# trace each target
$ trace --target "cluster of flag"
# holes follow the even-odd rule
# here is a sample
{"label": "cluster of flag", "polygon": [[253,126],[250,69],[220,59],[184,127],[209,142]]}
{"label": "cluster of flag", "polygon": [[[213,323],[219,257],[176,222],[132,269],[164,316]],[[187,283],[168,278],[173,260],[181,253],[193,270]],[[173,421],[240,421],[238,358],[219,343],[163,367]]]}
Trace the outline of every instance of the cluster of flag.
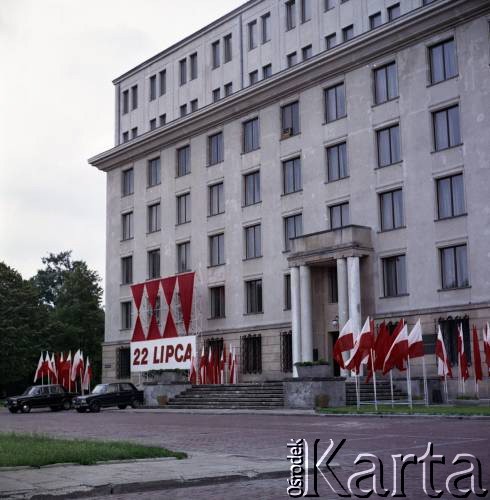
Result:
{"label": "cluster of flag", "polygon": [[230,346],[229,353],[226,352],[226,346],[224,343],[223,348],[220,356],[219,351],[209,347],[207,351],[203,345],[201,356],[198,360],[193,356],[191,360],[191,368],[189,372],[189,381],[193,384],[238,384],[237,356],[234,348]]}
{"label": "cluster of flag", "polygon": [[65,357],[63,353],[41,353],[34,377],[34,383],[40,379],[44,386],[45,376],[47,384],[60,384],[69,392],[73,391],[78,392],[79,386],[82,393],[86,390],[90,392],[90,387],[93,376],[91,364],[88,355],[85,360],[83,354],[80,350],[77,350],[72,359],[71,350]]}

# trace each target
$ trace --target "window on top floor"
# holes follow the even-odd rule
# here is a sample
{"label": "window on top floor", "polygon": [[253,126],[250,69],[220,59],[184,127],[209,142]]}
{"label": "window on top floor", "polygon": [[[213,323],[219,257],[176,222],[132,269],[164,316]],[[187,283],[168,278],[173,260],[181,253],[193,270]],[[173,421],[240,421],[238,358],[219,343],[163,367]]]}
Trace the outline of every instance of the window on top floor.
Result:
{"label": "window on top floor", "polygon": [[211,48],[212,64],[212,68],[214,69],[220,66],[220,42],[219,40],[212,43]]}
{"label": "window on top floor", "polygon": [[395,20],[396,18],[400,17],[401,13],[400,7],[400,3],[398,3],[391,6],[387,8],[388,16],[388,20],[391,21]]}
{"label": "window on top floor", "polygon": [[302,48],[302,60],[304,61],[312,57],[313,53],[312,50],[312,46],[311,44]]}
{"label": "window on top floor", "polygon": [[296,214],[284,218],[284,245],[285,251],[290,251],[291,247],[291,239],[301,236],[303,232],[302,214]]}
{"label": "window on top floor", "polygon": [[123,98],[123,103],[122,110],[123,114],[124,114],[128,113],[129,109],[129,90],[125,90],[122,94]]}
{"label": "window on top floor", "polygon": [[138,129],[139,128],[135,127],[131,129],[131,138],[133,139],[137,137],[138,133]]}
{"label": "window on top floor", "polygon": [[198,110],[198,99],[195,99],[190,102],[190,106],[191,112],[194,112]]}
{"label": "window on top floor", "polygon": [[289,68],[297,64],[297,53],[295,52],[293,52],[287,55],[287,67]]}
{"label": "window on top floor", "polygon": [[224,85],[224,93],[225,97],[226,97],[230,96],[233,92],[233,86],[232,82],[230,82]]}
{"label": "window on top floor", "polygon": [[132,87],[131,88],[131,109],[133,110],[137,108],[138,106],[138,86],[136,85]]}
{"label": "window on top floor", "polygon": [[258,74],[258,70],[255,70],[249,73],[249,85],[253,85],[257,83],[259,78]]}
{"label": "window on top floor", "polygon": [[271,16],[270,12],[267,13],[261,16],[262,39],[262,44],[266,43],[271,40]]}
{"label": "window on top floor", "polygon": [[272,75],[272,64],[268,64],[262,67],[262,78],[265,79],[270,78]]}
{"label": "window on top floor", "polygon": [[219,88],[212,90],[212,98],[213,102],[217,102],[220,98],[221,91],[220,88]]}
{"label": "window on top floor", "polygon": [[232,60],[232,34],[230,33],[223,38],[224,48],[224,63],[226,63]]}
{"label": "window on top floor", "polygon": [[344,227],[350,224],[349,202],[345,202],[339,204],[333,205],[329,207],[330,219],[330,227],[332,230]]}
{"label": "window on top floor", "polygon": [[334,0],[324,0],[324,11],[327,11],[333,8],[334,8]]}
{"label": "window on top floor", "polygon": [[299,100],[281,107],[281,138],[283,139],[300,133],[299,103]]}
{"label": "window on top floor", "polygon": [[248,50],[252,50],[257,47],[257,21],[255,20],[248,23]]}
{"label": "window on top floor", "polygon": [[179,83],[180,85],[184,85],[187,81],[187,59],[183,59],[179,61]]}
{"label": "window on top floor", "polygon": [[348,25],[350,26],[345,27],[342,29],[343,39],[344,42],[351,40],[354,36],[354,26],[352,25]]}
{"label": "window on top floor", "polygon": [[382,19],[381,12],[376,12],[378,13],[373,14],[370,16],[369,17],[369,21],[370,29],[374,29],[378,27],[382,24]]}
{"label": "window on top floor", "polygon": [[312,11],[311,0],[301,0],[301,22],[304,23],[310,20],[312,16]]}
{"label": "window on top floor", "polygon": [[129,141],[129,133],[130,132],[127,131],[123,132],[122,137],[123,143],[125,143]]}
{"label": "window on top floor", "polygon": [[328,50],[336,46],[337,42],[336,32],[325,37],[325,46],[327,50]]}
{"label": "window on top floor", "polygon": [[374,70],[374,79],[375,101],[376,104],[380,104],[389,101],[398,97],[398,90],[397,69],[396,62],[392,62]]}
{"label": "window on top floor", "polygon": [[156,99],[156,75],[154,75],[150,77],[149,82],[149,100],[151,101]]}
{"label": "window on top floor", "polygon": [[166,124],[166,114],[161,114],[159,117],[159,125],[162,126]]}
{"label": "window on top floor", "polygon": [[324,92],[325,108],[326,123],[345,117],[347,115],[346,110],[345,85],[343,82],[336,85],[326,89]]}
{"label": "window on top floor", "polygon": [[295,28],[296,26],[296,5],[295,0],[290,0],[285,3],[286,25],[286,30],[290,30]]}
{"label": "window on top floor", "polygon": [[160,96],[164,95],[166,92],[166,70],[161,70],[159,73],[159,92]]}
{"label": "window on top floor", "polygon": [[198,57],[197,53],[192,53],[194,54],[191,54],[189,59],[190,63],[190,80],[195,80],[198,76]]}
{"label": "window on top floor", "polygon": [[180,106],[180,117],[185,117],[187,114],[187,104],[184,104]]}
{"label": "window on top floor", "polygon": [[223,133],[219,132],[208,137],[208,165],[213,165],[222,162],[224,159],[224,152]]}
{"label": "window on top floor", "polygon": [[430,72],[431,84],[435,84],[456,76],[458,75],[458,70],[456,56],[456,47],[454,37],[445,41],[432,46],[429,48]]}
{"label": "window on top floor", "polygon": [[150,127],[150,130],[152,130],[156,129],[157,123],[157,122],[156,118],[152,119],[151,119],[149,123]]}

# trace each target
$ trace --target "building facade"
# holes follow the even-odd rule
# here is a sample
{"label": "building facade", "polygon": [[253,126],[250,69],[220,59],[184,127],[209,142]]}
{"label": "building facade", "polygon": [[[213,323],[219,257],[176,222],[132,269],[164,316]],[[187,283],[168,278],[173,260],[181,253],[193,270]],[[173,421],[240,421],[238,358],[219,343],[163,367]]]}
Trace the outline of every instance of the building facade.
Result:
{"label": "building facade", "polygon": [[393,325],[403,316],[410,326],[421,317],[429,372],[435,374],[434,344],[437,327],[441,326],[452,362],[456,361],[456,326],[462,322],[469,350],[469,330],[474,324],[480,330],[490,318],[490,30],[490,4],[485,0],[253,0],[117,78],[115,147],[88,160],[107,174],[106,318],[103,379],[108,380],[128,378],[128,348],[134,321],[130,284],[195,270],[198,307],[194,323],[203,340],[234,345],[239,354],[241,380],[275,380],[292,376],[292,363],[322,358],[332,362],[332,347],[341,326],[350,316],[359,326],[368,315]]}

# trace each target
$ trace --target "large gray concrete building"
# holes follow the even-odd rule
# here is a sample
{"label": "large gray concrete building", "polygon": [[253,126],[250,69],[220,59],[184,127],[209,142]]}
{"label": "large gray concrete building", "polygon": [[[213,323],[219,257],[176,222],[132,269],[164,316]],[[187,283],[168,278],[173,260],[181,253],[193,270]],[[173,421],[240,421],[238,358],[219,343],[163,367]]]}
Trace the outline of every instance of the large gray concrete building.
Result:
{"label": "large gray concrete building", "polygon": [[291,376],[293,361],[323,358],[332,362],[332,346],[341,326],[349,316],[359,325],[367,315],[393,325],[403,316],[410,326],[421,317],[430,373],[435,373],[434,342],[440,324],[452,362],[456,362],[456,327],[461,321],[467,341],[473,323],[480,329],[490,318],[490,1],[474,0],[252,0],[115,79],[115,147],[90,159],[90,163],[107,173],[107,246],[106,323],[103,378],[107,380],[128,377],[128,347],[134,321],[130,284],[191,270],[196,272],[196,302],[193,330],[202,334],[201,340],[234,345],[239,352],[241,380],[279,379]]}

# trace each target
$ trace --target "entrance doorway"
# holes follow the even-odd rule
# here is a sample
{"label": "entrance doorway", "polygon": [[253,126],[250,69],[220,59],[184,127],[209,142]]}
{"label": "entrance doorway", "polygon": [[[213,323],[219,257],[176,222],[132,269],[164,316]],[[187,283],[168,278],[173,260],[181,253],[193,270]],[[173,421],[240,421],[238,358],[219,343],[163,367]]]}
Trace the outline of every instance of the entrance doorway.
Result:
{"label": "entrance doorway", "polygon": [[329,332],[329,343],[330,343],[328,352],[331,353],[329,357],[331,362],[333,366],[333,376],[337,377],[340,376],[341,372],[340,371],[340,367],[337,362],[333,359],[333,350],[335,343],[337,340],[339,336],[339,332],[337,331],[335,332]]}

